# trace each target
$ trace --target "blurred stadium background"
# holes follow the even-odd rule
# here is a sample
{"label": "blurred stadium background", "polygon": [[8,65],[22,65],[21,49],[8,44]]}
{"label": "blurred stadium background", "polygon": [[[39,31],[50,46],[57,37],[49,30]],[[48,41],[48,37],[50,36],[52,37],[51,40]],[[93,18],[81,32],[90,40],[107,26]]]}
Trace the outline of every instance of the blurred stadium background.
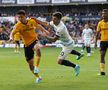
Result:
{"label": "blurred stadium background", "polygon": [[[5,43],[2,43],[9,39],[9,36],[14,24],[16,23],[16,19],[15,15],[18,10],[22,9],[26,10],[29,17],[35,17],[41,20],[46,21],[50,21],[51,19],[51,14],[56,11],[59,11],[63,13],[63,19],[72,37],[75,37],[76,43],[81,43],[81,36],[82,30],[84,27],[85,23],[89,23],[91,28],[93,29],[95,36],[96,31],[96,27],[98,22],[101,18],[101,10],[105,8],[108,8],[108,0],[0,0],[0,42],[1,40],[0,47],[0,90],[67,90],[65,89],[72,90],[108,90],[108,86],[107,84],[108,80],[108,76],[106,75],[105,77],[97,76],[98,71],[99,67],[99,59],[100,61],[99,53],[99,49],[95,50],[93,48],[94,54],[90,57],[89,58],[86,56],[79,61],[75,61],[76,57],[72,56],[68,57],[74,62],[80,64],[81,68],[81,72],[79,76],[77,77],[74,76],[74,71],[69,68],[64,67],[59,65],[57,65],[56,60],[58,55],[60,51],[60,48],[54,48],[56,47],[50,48],[42,48],[42,60],[40,66],[40,71],[43,78],[43,82],[39,84],[35,84],[34,81],[35,81],[32,74],[29,70],[23,54],[23,49],[21,49],[21,53],[19,54],[14,53],[14,52],[13,48],[1,48],[4,47],[12,47]],[[108,73],[108,63],[106,60],[106,73]],[[44,44],[48,42],[47,40],[42,40],[42,44]],[[79,48],[75,48],[80,51],[81,49]],[[106,58],[108,58],[108,55],[106,55]]]}
{"label": "blurred stadium background", "polygon": [[[84,28],[84,24],[87,23],[89,23],[91,28],[93,29],[95,36],[97,22],[101,19],[101,10],[105,8],[108,8],[108,0],[0,0],[0,34],[0,40],[7,40],[9,39],[9,35],[11,31],[13,26],[16,22],[16,18],[15,15],[18,10],[23,9],[26,11],[27,11],[28,17],[35,17],[43,21],[50,21],[51,19],[51,14],[56,11],[59,11],[63,13],[63,19],[71,35],[71,36],[76,38],[76,41],[81,42],[81,37],[82,29]],[[45,39],[43,43],[47,42],[45,41]],[[4,45],[0,46],[3,47],[3,46]],[[2,31],[1,29],[2,27]]]}

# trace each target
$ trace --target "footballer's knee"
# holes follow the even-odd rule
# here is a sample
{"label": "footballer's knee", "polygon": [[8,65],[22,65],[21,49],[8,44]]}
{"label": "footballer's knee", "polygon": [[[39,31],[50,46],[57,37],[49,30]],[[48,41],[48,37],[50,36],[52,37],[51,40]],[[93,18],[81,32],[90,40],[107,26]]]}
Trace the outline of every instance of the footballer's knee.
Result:
{"label": "footballer's knee", "polygon": [[58,59],[58,64],[62,65],[63,59]]}

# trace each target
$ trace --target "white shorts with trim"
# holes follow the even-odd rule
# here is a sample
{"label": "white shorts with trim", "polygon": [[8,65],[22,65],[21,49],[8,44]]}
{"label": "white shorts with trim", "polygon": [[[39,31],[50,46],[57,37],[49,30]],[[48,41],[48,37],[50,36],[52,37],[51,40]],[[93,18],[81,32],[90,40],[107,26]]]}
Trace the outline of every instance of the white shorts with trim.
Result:
{"label": "white shorts with trim", "polygon": [[91,42],[91,38],[87,38],[85,39],[84,40],[84,45],[86,46],[90,46]]}
{"label": "white shorts with trim", "polygon": [[58,58],[59,59],[65,59],[66,58],[69,53],[70,55],[70,53],[73,49],[73,44],[72,44],[68,46],[64,46],[63,45],[62,50],[59,55]]}

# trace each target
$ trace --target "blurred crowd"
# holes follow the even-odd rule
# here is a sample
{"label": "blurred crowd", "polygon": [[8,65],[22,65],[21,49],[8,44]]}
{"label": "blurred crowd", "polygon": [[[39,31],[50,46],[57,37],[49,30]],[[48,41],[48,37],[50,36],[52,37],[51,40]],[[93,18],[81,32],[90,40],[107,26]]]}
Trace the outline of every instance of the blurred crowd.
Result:
{"label": "blurred crowd", "polygon": [[[101,14],[101,8],[100,8],[97,6],[92,6],[91,8],[91,5],[89,6],[84,5],[86,6],[81,7],[83,6],[65,6],[53,7],[49,6],[45,8],[46,7],[15,7],[13,10],[13,7],[5,8],[7,7],[0,7],[1,8],[0,11],[0,15],[1,19],[3,17],[8,17],[12,16],[14,17],[16,12],[20,9],[23,9],[27,11],[28,17],[35,17],[40,20],[45,21],[51,21],[51,14],[56,11],[58,11],[62,12],[63,16],[63,19],[62,19],[67,27],[71,36],[77,41],[81,39],[81,34],[85,24],[88,23],[91,29],[92,29],[95,35],[96,29],[97,24],[101,17],[100,18]],[[0,20],[0,40],[8,40],[9,38],[10,33],[16,21],[14,22],[9,21],[11,20]],[[43,44],[47,43],[47,41],[45,38],[44,42],[42,38],[42,42]],[[94,8],[96,9],[93,9]]]}

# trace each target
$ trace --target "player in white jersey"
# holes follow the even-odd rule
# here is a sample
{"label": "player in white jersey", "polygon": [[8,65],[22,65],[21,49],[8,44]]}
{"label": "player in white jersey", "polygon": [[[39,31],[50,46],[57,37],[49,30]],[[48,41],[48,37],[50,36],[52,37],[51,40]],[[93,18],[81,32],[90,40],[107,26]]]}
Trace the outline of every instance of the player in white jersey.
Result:
{"label": "player in white jersey", "polygon": [[77,76],[79,74],[80,66],[71,62],[70,61],[65,59],[69,53],[70,54],[78,55],[78,58],[76,59],[80,59],[83,55],[75,50],[73,50],[74,41],[73,40],[69,34],[67,29],[63,22],[61,21],[62,15],[60,12],[57,12],[53,14],[52,17],[52,21],[48,24],[53,27],[54,27],[55,33],[56,33],[55,36],[51,37],[52,36],[46,36],[48,39],[54,42],[57,40],[59,40],[62,45],[62,50],[58,57],[58,64],[67,66],[72,67],[74,68],[75,72],[75,76]]}
{"label": "player in white jersey", "polygon": [[85,28],[82,33],[82,36],[84,43],[85,48],[86,46],[87,56],[91,56],[91,49],[90,44],[91,46],[91,42],[93,39],[93,33],[92,29],[90,29],[88,24],[85,24]]}

